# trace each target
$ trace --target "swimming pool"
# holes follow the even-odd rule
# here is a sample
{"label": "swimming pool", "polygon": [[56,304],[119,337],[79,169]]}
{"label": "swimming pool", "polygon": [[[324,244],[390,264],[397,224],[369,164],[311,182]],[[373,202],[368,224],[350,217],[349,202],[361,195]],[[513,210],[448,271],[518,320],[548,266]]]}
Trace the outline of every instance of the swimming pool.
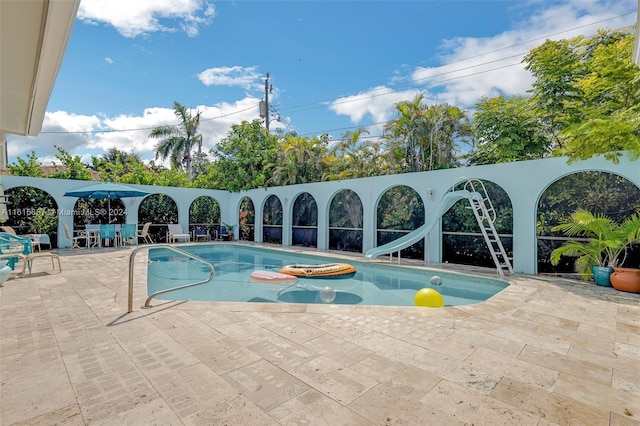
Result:
{"label": "swimming pool", "polygon": [[[346,260],[322,256],[314,256],[283,251],[249,247],[233,244],[217,244],[180,245],[180,249],[210,261],[215,267],[215,276],[210,283],[179,290],[156,297],[167,300],[285,303],[324,303],[327,299],[327,286],[336,291],[332,304],[414,306],[414,296],[419,289],[426,287],[435,289],[443,296],[446,307],[478,303],[488,299],[507,287],[508,283],[500,280],[457,273],[433,272],[427,270],[367,262],[349,261],[358,271],[350,278],[322,279],[301,277],[295,285],[253,282],[250,277],[251,272],[258,270],[270,270],[276,272],[283,266],[289,264],[320,264],[342,262]],[[186,257],[169,249],[158,247],[149,250],[149,261],[147,271],[147,288],[148,294],[206,279],[209,274],[209,268],[201,262]],[[430,284],[433,274],[442,278],[442,285]]]}

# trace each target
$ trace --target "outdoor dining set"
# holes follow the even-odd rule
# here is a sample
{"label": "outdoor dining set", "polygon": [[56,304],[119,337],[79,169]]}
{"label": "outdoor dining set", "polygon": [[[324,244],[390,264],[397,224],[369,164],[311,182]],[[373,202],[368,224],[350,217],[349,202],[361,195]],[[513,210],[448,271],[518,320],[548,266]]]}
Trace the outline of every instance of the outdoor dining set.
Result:
{"label": "outdoor dining set", "polygon": [[145,224],[142,230],[138,230],[137,224],[90,224],[84,225],[84,229],[74,229],[72,233],[64,222],[63,227],[66,237],[72,241],[72,248],[80,248],[81,245],[87,248],[117,247],[137,245],[139,237],[152,244],[152,241],[148,235],[148,228],[150,224]]}

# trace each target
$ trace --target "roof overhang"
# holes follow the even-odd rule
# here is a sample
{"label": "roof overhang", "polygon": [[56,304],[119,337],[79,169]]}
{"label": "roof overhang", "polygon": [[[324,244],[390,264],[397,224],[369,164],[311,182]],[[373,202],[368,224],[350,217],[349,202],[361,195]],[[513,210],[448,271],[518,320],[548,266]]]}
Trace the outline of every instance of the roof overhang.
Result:
{"label": "roof overhang", "polygon": [[35,136],[40,132],[48,102],[60,67],[81,0],[0,0],[0,133],[6,133]]}

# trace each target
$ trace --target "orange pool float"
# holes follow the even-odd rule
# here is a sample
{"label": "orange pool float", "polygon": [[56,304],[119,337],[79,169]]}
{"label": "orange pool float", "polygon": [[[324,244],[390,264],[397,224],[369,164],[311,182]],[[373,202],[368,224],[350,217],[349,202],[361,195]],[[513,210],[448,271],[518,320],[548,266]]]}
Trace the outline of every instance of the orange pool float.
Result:
{"label": "orange pool float", "polygon": [[291,275],[298,277],[311,278],[347,278],[353,276],[356,272],[355,267],[347,263],[329,263],[331,264],[311,265],[285,265],[278,271],[281,273]]}

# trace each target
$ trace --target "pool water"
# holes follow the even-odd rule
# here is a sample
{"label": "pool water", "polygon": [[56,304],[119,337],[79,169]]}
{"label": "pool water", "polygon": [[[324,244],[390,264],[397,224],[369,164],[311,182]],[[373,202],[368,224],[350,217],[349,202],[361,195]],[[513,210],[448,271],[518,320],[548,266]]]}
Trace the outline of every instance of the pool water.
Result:
{"label": "pool water", "polygon": [[[181,246],[180,249],[205,259],[215,266],[215,275],[210,283],[170,292],[156,298],[168,300],[251,302],[276,303],[324,303],[335,294],[335,299],[329,302],[335,304],[402,306],[414,306],[414,296],[418,290],[425,287],[437,290],[443,297],[445,306],[466,305],[485,301],[507,287],[508,283],[500,280],[463,274],[430,271],[422,269],[402,267],[389,264],[378,264],[274,250],[248,247],[232,244],[200,244],[189,246]],[[206,279],[210,270],[205,264],[165,248],[151,248],[149,252],[147,276],[148,294]],[[338,262],[352,264],[356,269],[356,274],[348,278],[301,278],[294,284],[259,283],[251,281],[250,274],[256,270],[270,270],[276,272],[283,266],[289,264],[321,264]],[[430,284],[433,274],[442,278],[442,285]]]}

